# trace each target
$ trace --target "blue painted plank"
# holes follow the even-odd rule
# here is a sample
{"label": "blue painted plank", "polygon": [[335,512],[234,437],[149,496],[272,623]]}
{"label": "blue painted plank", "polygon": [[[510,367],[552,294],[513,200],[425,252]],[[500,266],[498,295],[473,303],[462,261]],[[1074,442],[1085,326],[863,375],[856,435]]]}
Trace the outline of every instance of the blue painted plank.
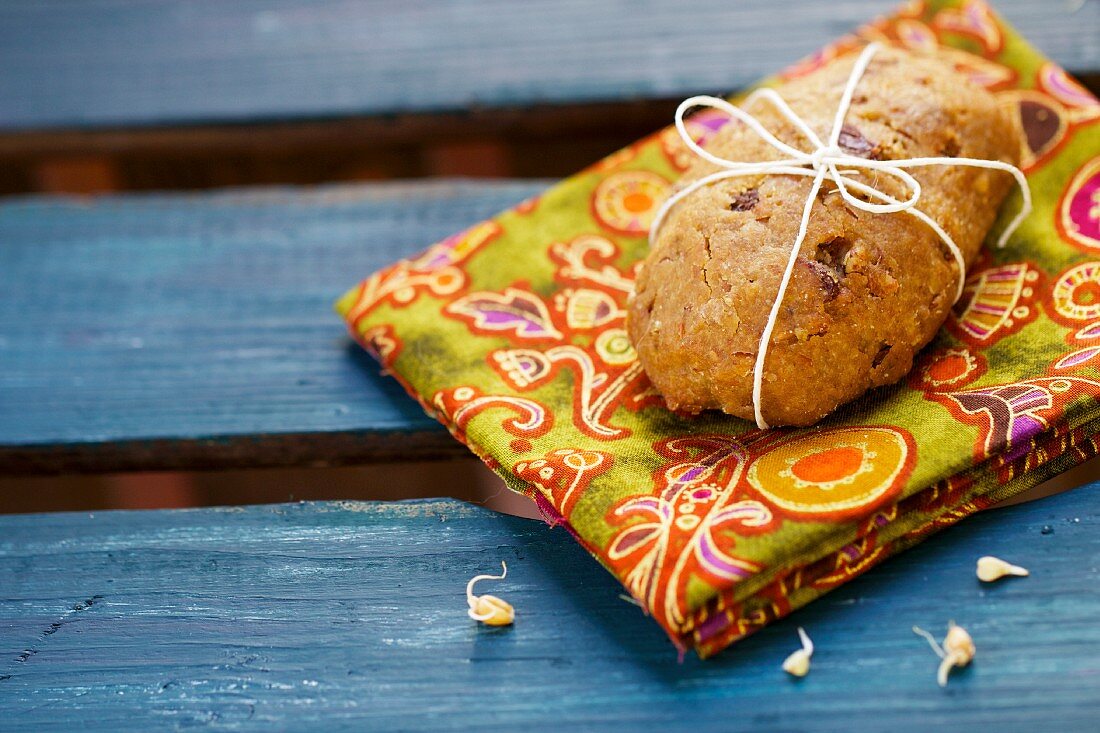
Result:
{"label": "blue painted plank", "polygon": [[[1038,502],[981,513],[704,663],[690,655],[682,664],[658,627],[618,596],[622,589],[560,529],[446,500],[392,504],[328,503],[208,510],[0,516],[0,719],[5,730],[103,730],[215,726],[229,730],[522,730],[819,731],[1040,730],[1095,731],[1100,709],[1100,530],[1100,483]],[[941,690],[933,681],[938,660],[910,628],[914,623],[939,633],[950,618],[967,627],[978,645],[976,661]],[[481,589],[509,600],[518,610],[514,628],[480,629],[465,616],[463,588],[468,577],[497,567],[506,559],[509,579]],[[974,577],[974,559],[989,552],[1029,566],[1032,576],[983,587]],[[797,644],[796,625],[805,626],[817,644],[811,674],[801,682],[787,678],[779,664]]]}
{"label": "blue painted plank", "polygon": [[465,454],[463,450],[347,337],[331,305],[357,278],[542,190],[541,182],[450,182],[334,187],[303,190],[260,190],[194,195],[140,195],[90,199],[26,198],[0,202],[0,472],[348,463],[380,458]]}
{"label": "blue painted plank", "polygon": [[[897,0],[800,1],[782,6],[763,1],[698,0],[689,6],[658,0],[595,2],[588,0],[462,0],[455,2],[360,0],[80,0],[2,0],[0,14],[0,129],[142,125],[311,118],[646,98],[729,91],[776,70],[876,16],[893,10]],[[1100,4],[998,0],[997,8],[1041,49],[1074,73],[1100,72]]]}

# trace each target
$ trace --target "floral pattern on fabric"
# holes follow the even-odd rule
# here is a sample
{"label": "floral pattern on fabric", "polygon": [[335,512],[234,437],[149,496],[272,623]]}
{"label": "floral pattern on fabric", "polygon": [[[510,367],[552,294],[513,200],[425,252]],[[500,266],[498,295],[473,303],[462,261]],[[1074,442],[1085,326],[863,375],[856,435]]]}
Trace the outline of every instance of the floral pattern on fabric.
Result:
{"label": "floral pattern on fabric", "polygon": [[[758,431],[751,423],[711,412],[694,417],[669,411],[648,382],[624,329],[626,305],[652,217],[691,157],[670,128],[621,150],[542,194],[367,278],[336,305],[356,338],[435,416],[514,488],[532,497],[551,523],[564,525],[606,566],[681,648],[693,647],[705,657],[867,570],[900,549],[1098,453],[1100,408],[1100,104],[1066,73],[1034,51],[981,1],[910,3],[891,18],[877,20],[785,71],[780,78],[800,76],[873,40],[937,54],[995,94],[1022,121],[1024,165],[1035,200],[1034,212],[1004,249],[989,250],[969,275],[965,292],[935,341],[920,354],[908,379],[864,396],[812,428]],[[706,112],[687,121],[689,134],[705,143],[726,120]],[[1004,212],[1015,212],[1019,198],[1010,198]]]}

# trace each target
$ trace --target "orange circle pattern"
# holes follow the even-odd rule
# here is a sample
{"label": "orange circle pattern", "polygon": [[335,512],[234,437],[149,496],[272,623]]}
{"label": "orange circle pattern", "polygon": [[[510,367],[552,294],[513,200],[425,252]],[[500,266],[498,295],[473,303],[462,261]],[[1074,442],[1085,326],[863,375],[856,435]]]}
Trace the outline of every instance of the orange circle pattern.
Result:
{"label": "orange circle pattern", "polygon": [[1059,277],[1051,292],[1051,297],[1055,311],[1064,318],[1073,321],[1086,321],[1100,318],[1100,262],[1086,262],[1072,268]]}
{"label": "orange circle pattern", "polygon": [[617,233],[638,236],[646,235],[658,209],[667,196],[670,188],[669,182],[659,175],[646,171],[625,171],[610,175],[595,189],[592,199],[592,209],[597,220],[605,227]]}
{"label": "orange circle pattern", "polygon": [[814,520],[835,520],[861,515],[869,509],[896,496],[908,477],[915,455],[915,448],[908,434],[896,428],[880,427],[861,427],[824,430],[797,436],[772,448],[750,466],[747,477],[749,482],[764,498],[791,516]]}

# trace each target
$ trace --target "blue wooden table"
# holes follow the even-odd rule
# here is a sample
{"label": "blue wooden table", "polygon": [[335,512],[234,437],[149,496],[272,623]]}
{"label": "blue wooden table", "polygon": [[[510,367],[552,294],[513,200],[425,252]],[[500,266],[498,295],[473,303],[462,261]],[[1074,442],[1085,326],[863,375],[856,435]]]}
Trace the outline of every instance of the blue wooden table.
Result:
{"label": "blue wooden table", "polygon": [[465,455],[466,451],[436,423],[347,336],[331,304],[365,275],[540,191],[546,184],[540,181],[485,183],[443,181],[430,183],[239,191],[212,194],[132,195],[91,199],[9,198],[0,203],[0,472],[12,473],[360,463],[373,460]]}
{"label": "blue wooden table", "polygon": [[[160,0],[2,1],[0,11],[0,130],[149,125],[325,118],[630,99],[681,98],[701,91],[728,92],[773,72],[873,18],[894,11],[899,0],[847,0],[841,3],[793,2],[779,17],[775,3],[763,1],[696,0],[688,10],[679,3],[645,0],[626,4],[585,0],[466,0],[446,3],[333,0],[199,0],[185,3]],[[996,0],[996,8],[1051,57],[1074,74],[1100,71],[1100,5]]]}
{"label": "blue wooden table", "polygon": [[[446,500],[394,504],[328,503],[184,511],[0,516],[0,730],[226,729],[231,730],[605,730],[922,731],[941,728],[1094,731],[1100,726],[1100,532],[1099,484],[1036,503],[982,513],[707,662],[678,656],[656,625],[620,598],[621,588],[562,530]],[[463,450],[344,336],[330,302],[361,276],[539,191],[545,182],[430,183],[98,198],[17,198],[0,201],[0,473],[334,464],[461,454]],[[774,3],[592,3],[587,0],[468,0],[447,4],[285,0],[115,0],[0,2],[0,158],[169,149],[186,165],[187,155],[306,137],[340,151],[349,135],[408,141],[520,124],[546,137],[543,113],[555,106],[673,99],[702,91],[727,92],[791,61],[896,4],[891,0],[784,6],[781,34]],[[1095,86],[1100,65],[1100,6],[1001,0],[997,8],[1051,57]],[[939,633],[950,618],[968,627],[978,644],[978,659],[941,691],[934,683],[935,657],[909,629],[914,623]],[[515,603],[519,616],[513,629],[480,629],[465,616],[464,582],[504,560],[512,572],[492,591]],[[983,588],[972,575],[976,556],[996,553],[1032,568],[1032,577]],[[809,678],[794,682],[778,666],[797,643],[795,627],[804,624],[819,646]]]}
{"label": "blue wooden table", "polygon": [[[447,500],[395,503],[322,503],[166,512],[118,512],[0,517],[0,729],[44,731],[205,728],[232,730],[451,730],[918,731],[941,730],[1096,731],[1100,708],[1100,483],[1037,502],[985,512],[901,555],[710,660],[682,660],[654,622],[620,598],[621,587],[562,530]],[[934,679],[938,659],[910,629],[915,623],[940,635],[950,618],[969,629],[978,647],[975,661],[940,690]],[[464,584],[472,575],[498,568],[502,559],[510,566],[507,581],[481,587],[514,603],[518,620],[511,628],[481,628],[465,616]],[[1029,566],[1032,576],[985,587],[974,576],[975,559],[989,552]],[[788,679],[779,664],[797,645],[797,625],[805,626],[817,645],[809,677]]]}

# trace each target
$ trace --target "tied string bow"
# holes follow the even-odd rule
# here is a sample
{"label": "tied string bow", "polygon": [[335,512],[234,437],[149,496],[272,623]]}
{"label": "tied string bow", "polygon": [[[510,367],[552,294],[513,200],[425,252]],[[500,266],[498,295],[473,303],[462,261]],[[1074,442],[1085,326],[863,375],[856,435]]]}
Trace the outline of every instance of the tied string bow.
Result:
{"label": "tied string bow", "polygon": [[[748,176],[783,175],[812,177],[813,181],[802,212],[800,226],[760,340],[753,372],[753,406],[757,426],[763,430],[768,426],[762,415],[761,398],[765,359],[781,306],[807,231],[813,204],[824,181],[829,180],[848,204],[864,211],[879,214],[904,212],[922,221],[937,234],[954,258],[958,273],[955,301],[961,297],[966,277],[964,256],[950,235],[934,220],[916,207],[921,195],[921,184],[904,169],[940,165],[967,166],[1011,172],[1022,191],[1023,204],[1020,211],[1004,230],[996,246],[1002,247],[1031,211],[1031,195],[1026,178],[1020,168],[1001,161],[969,158],[927,157],[878,161],[849,154],[839,146],[840,135],[857,85],[880,45],[872,42],[863,50],[853,67],[837,109],[827,144],[794,111],[774,89],[759,89],[748,96],[744,103],[746,107],[759,99],[769,101],[815,148],[807,152],[786,144],[770,132],[752,115],[722,99],[710,96],[695,96],[682,101],[675,114],[675,126],[685,145],[698,156],[718,166],[721,170],[698,179],[668,198],[655,214],[649,233],[649,241],[652,246],[668,213],[677,203],[698,190],[722,180]],[[719,110],[738,120],[786,157],[768,161],[748,162],[726,159],[704,150],[687,131],[684,120],[685,112],[696,107],[707,107]],[[908,199],[900,200],[855,179],[863,171],[890,177],[901,183],[909,193]],[[853,191],[873,200],[867,201],[857,197]]]}

